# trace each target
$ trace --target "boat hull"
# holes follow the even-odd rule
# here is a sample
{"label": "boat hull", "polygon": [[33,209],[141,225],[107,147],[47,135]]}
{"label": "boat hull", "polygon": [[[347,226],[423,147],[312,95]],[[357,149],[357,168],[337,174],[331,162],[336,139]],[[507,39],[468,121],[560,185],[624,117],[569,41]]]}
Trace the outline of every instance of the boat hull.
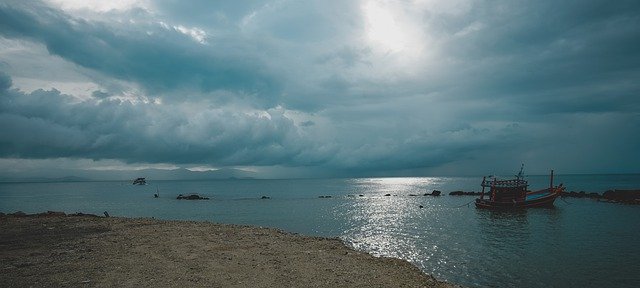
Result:
{"label": "boat hull", "polygon": [[515,209],[524,208],[547,207],[551,207],[556,199],[561,193],[562,189],[554,189],[553,191],[545,190],[536,192],[528,193],[525,201],[502,202],[492,201],[488,199],[476,199],[475,204],[477,208],[492,209]]}

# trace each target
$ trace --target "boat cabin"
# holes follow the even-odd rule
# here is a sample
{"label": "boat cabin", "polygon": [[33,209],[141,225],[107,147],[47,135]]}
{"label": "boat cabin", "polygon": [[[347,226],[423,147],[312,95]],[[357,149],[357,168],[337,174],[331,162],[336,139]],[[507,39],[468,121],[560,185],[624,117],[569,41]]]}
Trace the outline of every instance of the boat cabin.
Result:
{"label": "boat cabin", "polygon": [[486,177],[483,178],[481,199],[484,199],[485,192],[485,188],[489,188],[488,195],[490,201],[499,202],[518,202],[525,201],[528,189],[528,181],[519,178],[507,180],[498,180],[494,178],[487,181]]}
{"label": "boat cabin", "polygon": [[146,185],[146,181],[145,178],[141,177],[142,178],[136,178],[133,182],[132,184],[135,185]]}

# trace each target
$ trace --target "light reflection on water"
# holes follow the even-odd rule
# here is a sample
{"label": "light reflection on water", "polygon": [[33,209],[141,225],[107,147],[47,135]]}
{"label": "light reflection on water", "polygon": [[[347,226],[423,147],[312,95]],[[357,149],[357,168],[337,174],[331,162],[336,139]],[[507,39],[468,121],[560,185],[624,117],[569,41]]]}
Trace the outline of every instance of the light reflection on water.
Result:
{"label": "light reflection on water", "polygon": [[[640,245],[640,207],[602,203],[586,199],[570,199],[571,204],[558,201],[554,208],[503,212],[474,209],[473,197],[445,195],[451,190],[471,191],[480,187],[478,178],[450,177],[425,178],[382,178],[360,179],[182,181],[156,181],[143,188],[120,182],[43,183],[0,184],[0,212],[21,211],[32,213],[50,210],[101,214],[106,209],[111,215],[131,217],[153,217],[164,219],[198,220],[274,227],[310,235],[339,237],[355,248],[380,256],[396,257],[407,260],[436,278],[469,286],[496,287],[640,287]],[[591,178],[558,176],[571,189],[593,182]],[[213,198],[209,201],[184,202],[175,200],[175,195],[197,193]],[[623,176],[623,188],[640,186],[640,177]],[[442,190],[443,197],[423,196],[433,190]],[[615,188],[615,180],[598,186]],[[161,195],[159,199],[151,198],[158,187]],[[263,195],[271,196],[269,200],[260,200]],[[546,180],[541,178],[536,181],[546,185]],[[332,196],[320,200],[319,195]],[[602,176],[598,179],[613,179]]]}
{"label": "light reflection on water", "polygon": [[[411,196],[433,190],[446,181],[442,179],[395,178],[391,179],[369,179],[357,181],[362,192],[373,196],[346,203],[333,209],[335,215],[351,225],[343,231],[342,238],[353,247],[379,256],[396,257],[408,260],[426,272],[439,278],[471,286],[512,287],[583,287],[608,286],[612,283],[607,276],[592,277],[596,271],[601,274],[611,263],[628,263],[618,274],[624,274],[623,281],[616,283],[616,287],[633,287],[640,283],[640,279],[634,271],[640,262],[632,257],[605,257],[605,262],[589,263],[587,259],[602,258],[602,256],[586,255],[576,250],[584,251],[583,242],[591,242],[592,234],[578,236],[571,233],[576,225],[585,225],[584,220],[568,214],[578,207],[559,204],[552,208],[506,211],[479,210],[465,204],[473,197],[451,197]],[[617,246],[608,247],[593,254],[607,255],[612,250],[616,253],[633,242],[621,243]],[[597,209],[618,209],[607,204],[581,199],[582,203]],[[629,217],[640,216],[637,209],[621,221],[632,227],[640,228],[637,222],[631,221]],[[612,230],[629,232],[628,228],[615,224]],[[637,230],[624,236],[636,238],[640,235]],[[637,247],[629,251],[637,257],[640,251]],[[603,221],[602,218],[589,217],[594,222]],[[576,254],[581,254],[585,257],[580,259]],[[389,193],[393,196],[382,196]]]}

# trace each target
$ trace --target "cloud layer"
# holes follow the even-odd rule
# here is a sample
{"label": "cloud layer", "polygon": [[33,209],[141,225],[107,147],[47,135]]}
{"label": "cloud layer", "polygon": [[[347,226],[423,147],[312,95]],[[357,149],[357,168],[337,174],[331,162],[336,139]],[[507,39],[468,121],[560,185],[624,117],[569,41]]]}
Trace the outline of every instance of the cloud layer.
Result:
{"label": "cloud layer", "polygon": [[551,1],[373,1],[252,1],[212,4],[205,0],[178,6],[172,1],[115,1],[106,7],[59,0],[46,2],[5,1],[0,7],[0,156],[14,165],[21,159],[49,159],[115,161],[128,165],[157,164],[184,167],[247,167],[278,171],[308,171],[307,176],[470,174],[514,170],[524,161],[535,173],[554,168],[568,173],[639,172],[630,159],[640,158],[640,136],[628,131],[640,131],[640,84],[640,29],[640,6],[633,1],[589,1],[558,3]]}

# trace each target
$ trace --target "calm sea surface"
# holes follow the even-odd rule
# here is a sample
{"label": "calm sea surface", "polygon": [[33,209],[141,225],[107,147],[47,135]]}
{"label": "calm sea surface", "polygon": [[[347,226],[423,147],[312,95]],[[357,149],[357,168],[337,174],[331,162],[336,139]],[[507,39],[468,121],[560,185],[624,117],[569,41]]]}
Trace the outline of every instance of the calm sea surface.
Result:
{"label": "calm sea surface", "polygon": [[[20,210],[29,213],[48,211],[81,212],[102,215],[104,210],[115,216],[194,220],[273,227],[309,235],[337,237],[356,248],[377,255],[406,259],[436,278],[468,286],[497,287],[640,287],[640,207],[569,198],[556,201],[555,208],[543,208],[509,212],[478,210],[470,203],[475,198],[470,196],[409,196],[441,189],[444,195],[453,190],[478,191],[481,177],[427,177],[423,178],[382,178],[293,180],[151,181],[145,186],[134,186],[127,182],[17,183],[0,183],[0,212],[9,213]],[[602,192],[608,189],[640,189],[640,175],[560,175],[555,178],[571,191]],[[208,201],[175,200],[177,194],[198,193],[212,198]],[[530,176],[531,189],[540,189],[548,186],[548,177]],[[158,190],[160,198],[152,198]],[[318,198],[326,194],[332,198]],[[267,195],[272,199],[259,199]]]}

